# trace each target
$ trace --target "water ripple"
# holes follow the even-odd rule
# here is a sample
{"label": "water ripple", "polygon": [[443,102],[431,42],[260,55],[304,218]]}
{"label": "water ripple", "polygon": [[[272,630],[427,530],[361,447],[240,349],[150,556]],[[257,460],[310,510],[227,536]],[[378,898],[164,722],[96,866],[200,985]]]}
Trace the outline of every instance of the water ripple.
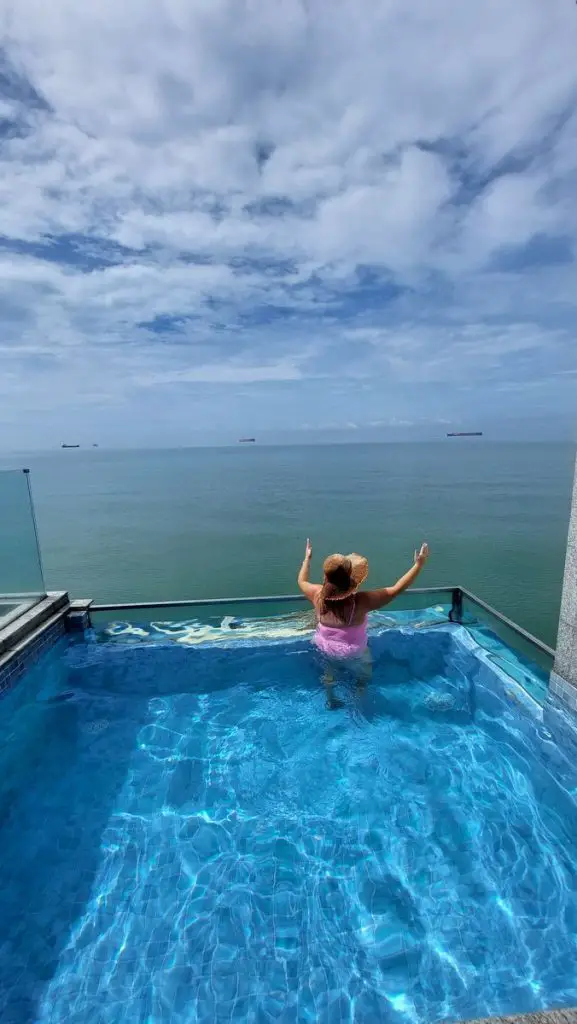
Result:
{"label": "water ripple", "polygon": [[1,1005],[5,1021],[56,1024],[222,1021],[442,1021],[568,1004],[577,1001],[577,814],[574,771],[543,724],[543,713],[505,694],[506,682],[453,631],[385,631],[374,638],[375,673],[368,690],[360,694],[347,677],[339,682],[342,710],[327,711],[315,656],[299,641],[235,649],[101,645],[74,648],[70,665],[79,699],[51,704],[52,728],[37,762],[21,777],[17,804],[3,831],[4,890],[0,904],[6,940]]}

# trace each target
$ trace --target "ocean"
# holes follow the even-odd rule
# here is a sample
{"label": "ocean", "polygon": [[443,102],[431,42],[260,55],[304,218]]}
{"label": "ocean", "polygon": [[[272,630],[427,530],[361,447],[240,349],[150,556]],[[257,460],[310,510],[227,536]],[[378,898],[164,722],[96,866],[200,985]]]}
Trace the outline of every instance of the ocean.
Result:
{"label": "ocean", "polygon": [[333,551],[359,551],[370,559],[369,585],[389,585],[411,565],[414,549],[425,539],[431,547],[431,558],[418,584],[428,586],[461,583],[550,644],[555,644],[575,453],[573,444],[495,443],[477,439],[452,439],[442,443],[362,444],[280,447],[252,445],[171,450],[60,450],[47,454],[0,457],[0,468],[30,467],[47,587],[68,590],[72,596],[112,602],[293,593],[307,535],[313,542],[314,578],[318,578],[323,557]]}

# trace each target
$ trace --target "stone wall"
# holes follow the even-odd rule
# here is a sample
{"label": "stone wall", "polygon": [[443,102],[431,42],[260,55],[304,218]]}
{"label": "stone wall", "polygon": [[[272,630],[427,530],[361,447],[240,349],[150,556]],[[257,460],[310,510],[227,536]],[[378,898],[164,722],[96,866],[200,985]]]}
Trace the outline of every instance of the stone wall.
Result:
{"label": "stone wall", "polygon": [[551,682],[552,691],[566,700],[577,710],[577,465],[576,467],[570,524],[567,548],[562,600],[556,654],[555,669]]}

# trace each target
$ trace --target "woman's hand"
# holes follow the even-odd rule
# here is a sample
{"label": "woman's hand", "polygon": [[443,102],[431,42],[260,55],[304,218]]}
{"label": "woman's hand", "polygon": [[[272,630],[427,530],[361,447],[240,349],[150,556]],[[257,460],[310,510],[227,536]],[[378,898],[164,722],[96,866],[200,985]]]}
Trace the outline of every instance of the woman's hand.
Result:
{"label": "woman's hand", "polygon": [[311,583],[309,581],[310,566],[312,554],[312,546],[310,540],[307,538],[304,559],[298,575],[298,586],[308,600],[314,605],[316,600],[322,589],[320,585]]}
{"label": "woman's hand", "polygon": [[426,562],[429,556],[429,548],[427,543],[423,543],[419,551],[415,551],[415,564],[419,565],[420,568],[422,568]]}

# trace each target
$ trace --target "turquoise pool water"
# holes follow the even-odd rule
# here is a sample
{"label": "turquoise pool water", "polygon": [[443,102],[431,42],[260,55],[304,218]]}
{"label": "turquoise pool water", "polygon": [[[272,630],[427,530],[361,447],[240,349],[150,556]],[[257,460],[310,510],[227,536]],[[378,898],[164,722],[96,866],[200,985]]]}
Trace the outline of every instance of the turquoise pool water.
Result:
{"label": "turquoise pool water", "polygon": [[164,628],[123,627],[56,651],[0,704],[1,775],[0,1018],[7,1024],[153,1024],[224,1021],[255,1022],[442,1021],[577,1002],[577,777],[558,742],[561,714],[532,700],[461,627],[436,626],[421,618],[422,627],[376,624],[371,637],[375,674],[364,691],[346,673],[337,679],[338,708],[329,711],[319,679],[322,667],[293,622],[259,625],[198,638],[199,623]]}

